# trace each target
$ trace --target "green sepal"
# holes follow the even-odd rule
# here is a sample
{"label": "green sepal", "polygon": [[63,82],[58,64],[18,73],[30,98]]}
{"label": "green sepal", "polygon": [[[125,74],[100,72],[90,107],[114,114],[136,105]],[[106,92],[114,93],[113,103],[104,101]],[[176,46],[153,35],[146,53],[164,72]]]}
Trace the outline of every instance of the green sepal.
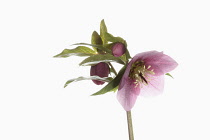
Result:
{"label": "green sepal", "polygon": [[126,58],[126,63],[128,63],[128,62],[131,57],[129,52],[127,48],[125,49],[127,49],[125,54]]}
{"label": "green sepal", "polygon": [[125,65],[120,71],[116,77],[103,88],[97,92],[91,95],[91,96],[100,95],[107,93],[107,92],[116,91],[116,89],[120,83],[122,77],[125,71],[126,67]]}
{"label": "green sepal", "polygon": [[[91,40],[91,44],[98,45],[103,45],[102,39],[101,38],[99,34],[95,31],[92,33]],[[95,47],[92,48],[96,51],[101,51]]]}
{"label": "green sepal", "polygon": [[[119,57],[117,58],[120,58],[123,62],[127,63],[129,61],[127,60],[131,58],[131,57],[128,50],[127,49],[126,47],[126,53]],[[105,47],[110,50],[111,50],[113,46],[115,43],[109,43],[111,44],[107,44],[103,46]]]}
{"label": "green sepal", "polygon": [[89,46],[96,47],[96,48],[106,52],[111,53],[111,50],[110,50],[105,47],[103,46],[105,45],[98,45],[85,43],[77,43],[72,45],[85,45]]}
{"label": "green sepal", "polygon": [[98,54],[98,55],[91,56],[83,60],[79,65],[88,66],[89,66],[100,63],[101,62],[116,62],[122,64],[126,64],[118,57],[114,57],[114,56],[110,54],[106,54],[102,55]]}
{"label": "green sepal", "polygon": [[123,43],[125,45],[126,49],[126,53],[125,54],[127,63],[129,58],[130,60],[131,57],[129,52],[127,48],[127,43],[123,38],[119,37],[115,37],[111,34],[109,33],[105,33],[105,36],[109,42],[113,42],[112,43],[107,45],[106,47],[109,49],[111,49],[114,44],[118,42]]}
{"label": "green sepal", "polygon": [[110,43],[108,44],[104,44],[103,46],[108,49],[111,50],[113,45],[116,43]]}
{"label": "green sepal", "polygon": [[65,57],[63,58],[68,57],[73,55],[80,56],[90,56],[98,54],[96,53],[97,52],[87,47],[83,46],[79,46],[73,49],[64,49],[60,54],[53,56],[56,57]]}
{"label": "green sepal", "polygon": [[166,73],[165,75],[170,76],[168,77],[174,78],[170,73]]}
{"label": "green sepal", "polygon": [[130,59],[131,57],[129,51],[127,50],[125,54],[126,54],[127,59]]}
{"label": "green sepal", "polygon": [[127,53],[123,54],[122,56],[118,57],[119,58],[125,63],[123,64],[126,64],[128,60],[126,54]]}
{"label": "green sepal", "polygon": [[92,33],[91,42],[91,44],[100,45],[104,44],[103,43],[101,38],[99,34],[95,31]]}
{"label": "green sepal", "polygon": [[105,33],[107,33],[107,28],[104,20],[105,19],[101,20],[100,27],[100,35],[103,42],[103,44],[107,44],[108,42],[105,36]]}
{"label": "green sepal", "polygon": [[79,81],[84,80],[96,80],[105,82],[109,82],[114,79],[111,77],[102,77],[104,78],[97,76],[90,76],[88,77],[80,77],[72,79],[69,80],[65,83],[64,88],[68,86],[70,83]]}
{"label": "green sepal", "polygon": [[122,43],[127,47],[127,43],[126,42],[123,38],[119,37],[115,37],[111,34],[107,32],[105,34],[105,39],[106,37],[107,41],[115,43],[117,42],[121,42]]}

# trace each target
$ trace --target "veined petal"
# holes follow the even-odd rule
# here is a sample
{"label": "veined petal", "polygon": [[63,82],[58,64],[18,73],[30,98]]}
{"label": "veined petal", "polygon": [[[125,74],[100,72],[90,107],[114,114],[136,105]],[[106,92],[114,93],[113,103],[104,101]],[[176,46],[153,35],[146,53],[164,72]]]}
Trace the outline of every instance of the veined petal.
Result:
{"label": "veined petal", "polygon": [[177,62],[170,57],[166,55],[162,52],[152,51],[148,51],[150,52],[145,52],[135,55],[132,59],[128,64],[124,74],[121,80],[118,91],[117,98],[122,106],[127,111],[131,110],[134,105],[138,95],[147,96],[152,96],[161,94],[163,92],[164,84],[164,74],[171,71],[172,70],[178,65]]}
{"label": "veined petal", "polygon": [[140,90],[140,85],[136,86],[136,84],[134,84],[134,80],[130,79],[131,78],[127,78],[122,80],[121,81],[121,82],[118,90],[117,97],[118,100],[123,107],[126,111],[130,111],[134,105],[136,101],[138,94],[139,96]]}
{"label": "veined petal", "polygon": [[140,95],[143,96],[147,97],[150,96],[156,96],[162,93],[163,93],[164,85],[164,75],[159,76],[149,75],[149,78],[146,80],[148,80],[148,84],[146,85],[141,85],[141,91]]}
{"label": "veined petal", "polygon": [[162,53],[164,52],[151,51],[147,51],[149,52],[145,52],[137,54],[133,59],[133,61],[140,60],[142,60],[147,68],[148,67],[150,66],[149,70],[153,70],[156,76],[163,75],[166,73],[171,71],[177,67],[178,63],[173,59],[169,56]]}

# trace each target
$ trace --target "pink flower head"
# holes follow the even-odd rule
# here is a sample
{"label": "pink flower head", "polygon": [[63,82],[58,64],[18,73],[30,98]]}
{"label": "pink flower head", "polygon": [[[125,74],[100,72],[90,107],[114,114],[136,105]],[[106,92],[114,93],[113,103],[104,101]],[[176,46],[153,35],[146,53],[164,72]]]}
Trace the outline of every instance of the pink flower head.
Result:
{"label": "pink flower head", "polygon": [[112,52],[113,56],[118,57],[122,56],[126,51],[126,48],[124,44],[122,43],[121,43],[117,42],[119,43],[115,43],[112,48]]}
{"label": "pink flower head", "polygon": [[[101,62],[93,66],[91,66],[90,75],[92,76],[107,77],[109,76],[107,75],[111,72],[110,71],[108,64],[104,62]],[[95,80],[91,80],[97,85],[101,85],[105,83],[106,82]]]}
{"label": "pink flower head", "polygon": [[147,52],[140,53],[136,55],[135,55],[131,61],[129,63],[121,80],[118,91],[117,95],[117,99],[118,99],[120,103],[126,111],[130,111],[134,105],[138,95],[146,96],[157,95],[158,95],[163,92],[164,84],[164,76],[166,73],[171,71],[177,67],[177,62],[171,58],[172,57],[166,55],[161,52],[153,51],[149,51]]}

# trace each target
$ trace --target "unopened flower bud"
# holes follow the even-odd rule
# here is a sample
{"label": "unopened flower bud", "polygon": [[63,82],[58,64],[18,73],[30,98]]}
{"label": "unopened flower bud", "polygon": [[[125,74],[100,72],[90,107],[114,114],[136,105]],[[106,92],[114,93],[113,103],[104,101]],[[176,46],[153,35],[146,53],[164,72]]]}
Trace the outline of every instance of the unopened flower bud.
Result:
{"label": "unopened flower bud", "polygon": [[122,56],[126,51],[126,48],[124,44],[122,43],[115,43],[112,48],[112,52],[113,56],[118,57]]}
{"label": "unopened flower bud", "polygon": [[[90,73],[91,76],[108,77],[109,72],[110,74],[110,69],[107,63],[103,62],[101,62],[93,66],[91,66]],[[95,80],[91,80],[97,85],[101,85],[105,83],[106,82]]]}

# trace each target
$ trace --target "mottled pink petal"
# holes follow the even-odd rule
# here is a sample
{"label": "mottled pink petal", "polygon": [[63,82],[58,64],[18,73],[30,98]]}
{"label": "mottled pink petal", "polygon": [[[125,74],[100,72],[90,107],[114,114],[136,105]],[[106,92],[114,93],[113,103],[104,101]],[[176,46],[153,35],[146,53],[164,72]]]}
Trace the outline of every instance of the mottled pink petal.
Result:
{"label": "mottled pink petal", "polygon": [[149,57],[150,58],[146,58],[143,60],[145,63],[145,65],[146,67],[150,65],[151,66],[150,70],[152,70],[153,69],[155,73],[156,76],[162,75],[166,73],[171,71],[176,68],[178,64],[177,63],[177,62],[170,57],[171,56],[166,55],[161,52],[159,53],[154,55]]}
{"label": "mottled pink petal", "polygon": [[135,60],[133,61],[140,60],[144,61],[146,67],[151,66],[150,69],[150,70],[154,70],[156,76],[163,75],[166,73],[171,71],[176,68],[178,64],[176,64],[178,63],[169,56],[162,53],[164,52],[150,51],[149,52],[145,52],[137,54],[133,59]]}
{"label": "mottled pink petal", "polygon": [[156,96],[162,93],[163,93],[164,85],[164,75],[158,76],[156,76],[150,75],[148,81],[148,85],[141,85],[141,91],[140,95],[143,96],[147,96],[145,97],[152,96]]}
{"label": "mottled pink petal", "polygon": [[[138,95],[147,96],[152,96],[161,94],[163,92],[164,84],[164,74],[176,68],[178,64],[170,57],[166,55],[162,52],[152,51],[148,51],[150,52],[145,52],[135,55],[132,59],[128,64],[124,74],[121,80],[118,91],[117,96],[118,99],[121,104],[126,111],[129,111],[134,105]],[[145,73],[146,77],[146,82],[148,82],[148,85],[144,82],[139,82],[139,85],[134,84],[135,79],[130,79],[129,74],[133,63],[134,65],[136,61],[143,62],[143,63],[148,70],[150,70]],[[156,74],[152,74],[152,72],[148,72],[152,71]]]}
{"label": "mottled pink petal", "polygon": [[140,91],[140,87],[135,85],[133,80],[129,79],[129,78],[122,80],[119,87],[117,95],[117,98],[120,103],[126,111],[130,111],[134,105],[136,101],[138,94],[139,96]]}
{"label": "mottled pink petal", "polygon": [[162,52],[154,51],[146,51],[148,52],[144,52],[136,54],[131,61],[136,62],[134,61],[141,60],[146,60],[144,59],[149,58],[159,54],[159,53],[163,53]]}

